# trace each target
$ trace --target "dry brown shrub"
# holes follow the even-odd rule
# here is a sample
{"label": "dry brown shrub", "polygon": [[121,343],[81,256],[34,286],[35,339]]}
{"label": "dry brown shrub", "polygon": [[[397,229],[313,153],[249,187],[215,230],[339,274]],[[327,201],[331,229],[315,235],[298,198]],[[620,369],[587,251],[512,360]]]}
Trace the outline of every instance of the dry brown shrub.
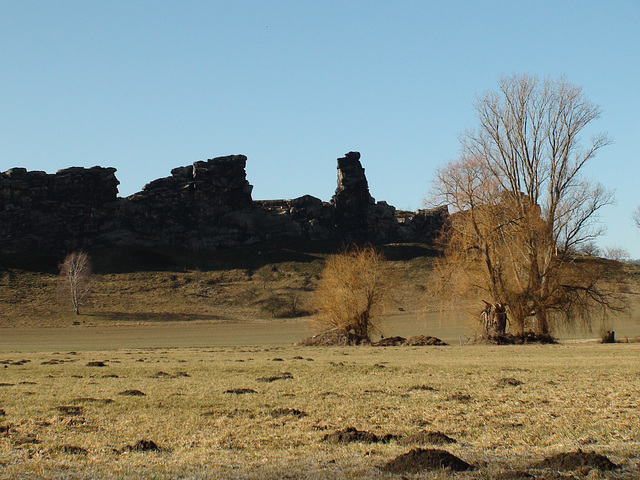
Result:
{"label": "dry brown shrub", "polygon": [[333,256],[328,259],[315,294],[314,304],[320,315],[317,322],[317,330],[322,331],[340,331],[352,334],[362,339],[368,339],[370,334],[375,331],[389,297],[393,281],[384,257],[381,253],[372,247],[354,248]]}

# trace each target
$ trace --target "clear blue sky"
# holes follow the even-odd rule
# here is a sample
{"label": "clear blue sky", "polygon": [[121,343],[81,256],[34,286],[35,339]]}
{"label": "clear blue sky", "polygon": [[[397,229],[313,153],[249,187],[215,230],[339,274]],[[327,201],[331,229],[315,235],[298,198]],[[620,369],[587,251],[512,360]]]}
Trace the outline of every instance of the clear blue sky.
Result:
{"label": "clear blue sky", "polygon": [[634,258],[640,258],[640,233],[630,218],[640,199],[640,0],[520,1],[278,1],[0,0],[0,172],[15,166],[51,172],[67,166],[116,166],[122,197],[135,193],[151,180],[170,175],[171,168],[218,156],[240,153],[248,155],[247,174],[256,199],[293,198],[307,193],[329,201],[336,187],[336,158],[353,149],[361,152],[372,195],[401,209],[419,209],[428,193],[434,170],[459,154],[458,134],[477,125],[472,105],[475,95],[496,87],[500,74],[524,73],[555,78],[564,74],[569,82],[582,86],[587,97],[604,111],[593,130],[609,132],[615,143],[600,152],[587,173],[615,191],[618,204],[601,212],[608,230],[600,245],[625,247]]}

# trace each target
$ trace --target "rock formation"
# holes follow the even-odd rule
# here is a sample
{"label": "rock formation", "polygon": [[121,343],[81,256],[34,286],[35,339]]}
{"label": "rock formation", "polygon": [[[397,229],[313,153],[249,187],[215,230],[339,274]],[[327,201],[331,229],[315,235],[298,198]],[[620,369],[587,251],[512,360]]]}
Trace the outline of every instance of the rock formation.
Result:
{"label": "rock formation", "polygon": [[139,192],[126,198],[118,198],[115,168],[68,168],[52,174],[16,168],[0,174],[0,253],[7,254],[36,252],[40,254],[61,255],[75,249],[120,246],[148,248],[165,247],[204,250],[243,245],[281,238],[294,238],[380,244],[392,242],[412,242],[431,243],[448,215],[447,208],[409,212],[397,211],[385,202],[376,202],[370,194],[359,152],[350,152],[338,160],[338,186],[329,203],[308,195],[290,200],[252,201],[252,187],[246,179],[246,157],[242,155],[220,157],[173,169],[170,176],[152,181]]}

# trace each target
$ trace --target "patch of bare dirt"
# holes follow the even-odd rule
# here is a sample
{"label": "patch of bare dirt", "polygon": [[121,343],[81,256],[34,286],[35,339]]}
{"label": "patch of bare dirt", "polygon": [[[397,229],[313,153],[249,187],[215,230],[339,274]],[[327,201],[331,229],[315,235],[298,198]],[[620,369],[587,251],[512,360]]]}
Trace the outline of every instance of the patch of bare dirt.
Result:
{"label": "patch of bare dirt", "polygon": [[101,361],[91,361],[86,364],[87,367],[107,367],[107,365],[105,362]]}
{"label": "patch of bare dirt", "polygon": [[446,451],[438,449],[426,449],[416,448],[391,460],[381,467],[381,470],[392,473],[416,473],[425,470],[435,470],[448,469],[452,471],[467,471],[477,468]]}
{"label": "patch of bare dirt", "polygon": [[0,361],[0,365],[19,366],[23,365],[27,363],[30,363],[31,361],[26,359],[15,361],[14,361],[10,359],[6,359],[8,360],[4,360]]}
{"label": "patch of bare dirt", "polygon": [[356,442],[365,443],[387,443],[392,440],[395,440],[397,437],[393,435],[387,435],[380,437],[371,432],[365,431],[360,431],[353,427],[349,427],[345,429],[333,433],[325,435],[322,440],[323,442],[344,444]]}
{"label": "patch of bare dirt", "polygon": [[371,344],[373,346],[397,346],[404,345],[407,339],[399,336],[395,336],[393,337],[389,337],[383,338],[380,340]]}
{"label": "patch of bare dirt", "polygon": [[332,330],[314,335],[294,344],[296,346],[343,346],[364,345],[368,345],[371,343],[369,339],[358,336],[342,330]]}
{"label": "patch of bare dirt", "polygon": [[114,400],[107,398],[102,399],[91,397],[79,397],[71,400],[70,403],[90,403],[106,405],[115,402]]}
{"label": "patch of bare dirt", "polygon": [[132,445],[126,445],[121,451],[140,452],[156,452],[162,450],[154,441],[150,440],[142,439]]}
{"label": "patch of bare dirt", "polygon": [[118,395],[125,396],[143,396],[147,395],[143,392],[139,390],[135,389],[129,389],[118,393]]}
{"label": "patch of bare dirt", "polygon": [[270,411],[271,417],[278,418],[282,417],[291,416],[301,418],[307,416],[306,412],[293,408],[277,408]]}
{"label": "patch of bare dirt", "polygon": [[538,344],[556,344],[557,340],[552,336],[548,334],[539,334],[532,332],[527,332],[517,335],[508,334],[500,335],[491,335],[480,338],[473,342],[475,344],[506,345]]}
{"label": "patch of bare dirt", "polygon": [[174,374],[168,373],[163,371],[159,371],[149,377],[150,378],[154,378],[158,379],[163,378],[173,379],[183,377],[190,377],[190,375],[186,372],[178,372]]}
{"label": "patch of bare dirt", "polygon": [[249,388],[236,388],[234,389],[228,389],[223,393],[240,395],[243,394],[253,394],[258,393],[254,390]]}
{"label": "patch of bare dirt", "polygon": [[409,337],[409,339],[398,336],[384,338],[376,342],[372,343],[372,346],[445,346],[449,344],[436,337],[421,335]]}
{"label": "patch of bare dirt", "polygon": [[449,401],[455,401],[466,402],[471,401],[472,397],[470,395],[462,393],[456,393],[451,395],[446,399]]}
{"label": "patch of bare dirt", "polygon": [[510,377],[506,377],[508,378],[503,378],[498,381],[497,385],[500,386],[519,386],[523,384],[523,382],[514,378]]}
{"label": "patch of bare dirt", "polygon": [[608,471],[620,468],[619,466],[609,460],[606,456],[598,454],[594,452],[584,452],[579,450],[575,452],[562,453],[548,457],[541,461],[530,465],[530,469],[549,469],[557,471],[573,471],[587,467],[604,471]]}
{"label": "patch of bare dirt", "polygon": [[76,415],[82,415],[83,411],[82,407],[78,406],[61,405],[56,407],[56,410],[61,413],[65,415],[75,416]]}
{"label": "patch of bare dirt", "polygon": [[436,337],[420,335],[414,336],[408,338],[405,343],[406,346],[447,346],[448,344],[440,339]]}
{"label": "patch of bare dirt", "polygon": [[415,391],[437,391],[437,389],[431,386],[427,385],[416,385],[411,387],[407,390],[410,392]]}
{"label": "patch of bare dirt", "polygon": [[283,372],[276,375],[257,378],[256,381],[266,383],[271,383],[275,381],[281,380],[294,379],[293,375],[289,372]]}

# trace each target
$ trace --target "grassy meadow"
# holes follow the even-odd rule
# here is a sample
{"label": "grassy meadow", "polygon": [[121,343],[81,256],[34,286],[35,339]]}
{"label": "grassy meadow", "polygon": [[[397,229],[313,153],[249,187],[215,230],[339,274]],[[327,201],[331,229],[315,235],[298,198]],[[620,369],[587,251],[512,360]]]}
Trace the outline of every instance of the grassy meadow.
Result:
{"label": "grassy meadow", "polygon": [[[200,259],[200,265],[129,256],[113,264],[97,255],[91,302],[77,317],[60,297],[55,269],[5,267],[0,270],[0,479],[141,479],[418,478],[529,478],[640,479],[640,343],[626,342],[640,336],[640,267],[629,265],[619,288],[629,298],[630,310],[585,330],[553,332],[563,341],[558,345],[496,346],[462,345],[477,336],[477,325],[461,301],[459,310],[442,312],[443,305],[424,300],[433,258],[418,245],[386,252],[396,282],[393,299],[379,328],[384,336],[432,335],[453,345],[444,347],[297,347],[292,344],[314,332],[313,295],[328,252],[321,249],[223,252],[216,258]],[[379,467],[414,448],[442,448],[478,468],[471,472],[426,471],[392,474]],[[550,455],[581,450],[605,455],[621,468],[611,471],[586,466],[570,473],[555,473],[530,466]],[[383,441],[330,442],[325,437],[351,427]],[[594,341],[602,329],[613,329],[621,343],[604,346]],[[454,443],[439,445],[419,434],[447,435]]]}
{"label": "grassy meadow", "polygon": [[[611,472],[585,469],[574,473],[575,478],[639,478],[640,472],[640,385],[638,378],[640,344],[613,344],[576,343],[564,345],[500,347],[480,346],[416,347],[242,347],[131,349],[76,352],[3,353],[0,393],[0,478],[123,478],[192,479],[361,478],[493,478],[502,472],[525,470],[541,478],[556,478],[546,471],[528,469],[529,465],[550,455],[580,449],[605,455],[621,467]],[[408,473],[403,477],[382,471],[379,466],[415,447],[441,448],[476,466],[478,470],[453,474],[443,471]],[[384,443],[333,443],[323,440],[326,435],[348,427],[394,438]],[[443,433],[457,442],[442,446],[403,442],[401,438],[425,431]],[[137,451],[136,442],[152,440],[159,450]]]}

